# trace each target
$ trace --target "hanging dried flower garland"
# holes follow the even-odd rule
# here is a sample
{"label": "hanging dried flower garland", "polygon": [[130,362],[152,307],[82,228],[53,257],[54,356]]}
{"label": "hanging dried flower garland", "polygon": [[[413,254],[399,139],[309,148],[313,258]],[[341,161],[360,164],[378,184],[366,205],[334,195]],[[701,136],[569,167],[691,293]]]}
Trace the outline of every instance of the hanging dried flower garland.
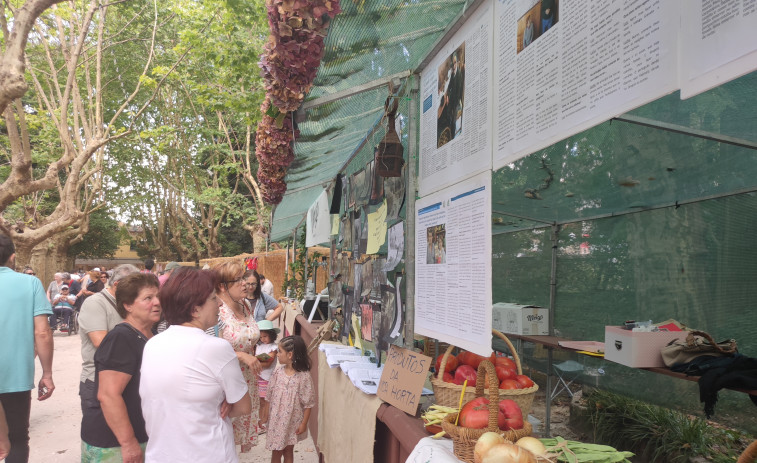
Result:
{"label": "hanging dried flower garland", "polygon": [[259,64],[262,70],[266,91],[266,97],[261,109],[263,116],[258,126],[256,136],[256,154],[259,163],[258,176],[264,199],[271,204],[279,204],[286,190],[285,176],[288,167],[294,159],[293,140],[298,135],[292,126],[292,112],[297,110],[311,87],[324,52],[324,38],[331,20],[341,11],[339,0],[266,0],[269,22],[270,34]]}

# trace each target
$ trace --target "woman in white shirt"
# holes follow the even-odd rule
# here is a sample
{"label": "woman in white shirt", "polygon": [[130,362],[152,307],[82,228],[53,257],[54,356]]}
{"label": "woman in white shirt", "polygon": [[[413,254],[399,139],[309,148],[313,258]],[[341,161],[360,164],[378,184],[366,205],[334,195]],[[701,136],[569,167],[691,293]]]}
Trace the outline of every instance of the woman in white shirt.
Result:
{"label": "woman in white shirt", "polygon": [[145,347],[141,372],[140,394],[147,433],[149,438],[145,456],[145,462],[162,462],[191,461],[196,463],[207,462],[238,462],[230,418],[251,413],[251,402],[246,383],[242,376],[236,355],[228,341],[205,334],[205,330],[218,322],[219,300],[215,292],[214,273],[189,267],[176,269],[160,291],[160,302],[169,326],[167,330],[151,339]]}

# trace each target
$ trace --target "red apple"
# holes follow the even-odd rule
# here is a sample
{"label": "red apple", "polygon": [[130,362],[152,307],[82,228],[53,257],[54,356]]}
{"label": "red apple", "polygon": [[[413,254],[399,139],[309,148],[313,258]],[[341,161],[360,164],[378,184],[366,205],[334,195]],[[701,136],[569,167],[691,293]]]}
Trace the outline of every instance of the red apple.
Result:
{"label": "red apple", "polygon": [[524,424],[523,414],[521,409],[517,403],[510,399],[504,399],[499,402],[498,407],[499,409],[505,417],[504,428],[501,423],[499,428],[505,430],[518,429],[522,429]]}
{"label": "red apple", "polygon": [[515,379],[524,389],[532,387],[534,383],[528,376],[524,375],[516,375]]}
{"label": "red apple", "polygon": [[453,383],[454,381],[454,376],[451,374],[445,371],[443,374],[442,380],[445,382],[448,382]]}

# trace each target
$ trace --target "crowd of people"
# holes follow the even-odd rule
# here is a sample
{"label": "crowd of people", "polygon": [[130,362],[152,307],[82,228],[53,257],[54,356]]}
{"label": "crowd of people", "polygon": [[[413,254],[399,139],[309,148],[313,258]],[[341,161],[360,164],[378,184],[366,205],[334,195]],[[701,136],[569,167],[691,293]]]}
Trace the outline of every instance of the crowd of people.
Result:
{"label": "crowd of people", "polygon": [[169,263],[161,276],[153,274],[154,262],[146,260],[144,270],[128,263],[109,270],[96,268],[86,274],[60,272],[45,290],[31,267],[15,272],[15,249],[9,235],[0,231],[0,286],[11,298],[0,311],[0,351],[14,353],[0,357],[0,458],[12,463],[29,461],[29,423],[35,359],[38,355],[43,373],[38,385],[38,400],[48,400],[55,389],[52,374],[54,329],[69,330],[73,313],[77,313],[81,346],[82,368],[79,387],[81,402],[81,462],[234,462],[265,436],[265,448],[271,451],[271,462],[293,462],[293,445],[306,437],[310,411],[316,401],[306,344],[298,335],[279,338],[280,331],[273,324],[284,309],[272,295],[272,284],[254,270],[247,270],[242,261],[226,261],[209,270]]}

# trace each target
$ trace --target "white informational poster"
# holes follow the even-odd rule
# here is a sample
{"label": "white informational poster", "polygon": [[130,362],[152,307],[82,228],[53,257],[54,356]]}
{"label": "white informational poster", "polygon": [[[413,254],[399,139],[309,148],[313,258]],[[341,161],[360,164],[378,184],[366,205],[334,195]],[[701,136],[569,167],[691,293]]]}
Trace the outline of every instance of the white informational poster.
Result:
{"label": "white informational poster", "polygon": [[418,179],[420,196],[424,196],[472,175],[491,169],[492,77],[491,65],[493,57],[492,42],[493,21],[492,12],[492,0],[481,5],[430,62],[421,75],[420,157]]}
{"label": "white informational poster", "polygon": [[331,233],[331,221],[328,197],[327,192],[323,191],[322,193],[309,209],[306,218],[306,246],[309,247],[318,245],[329,241]]}
{"label": "white informational poster", "polygon": [[625,0],[495,0],[494,65],[494,143],[493,168],[498,169],[528,154],[676,90],[678,85],[677,46],[681,2],[674,0],[629,1]]}
{"label": "white informational poster", "polygon": [[680,84],[682,99],[690,97],[757,69],[757,0],[733,0],[727,1],[705,0],[687,0],[681,9],[682,23],[681,37]]}
{"label": "white informational poster", "polygon": [[492,287],[491,254],[492,243],[491,224],[491,171],[487,171],[416,201],[415,312],[415,333],[426,335],[485,356],[491,355]]}

